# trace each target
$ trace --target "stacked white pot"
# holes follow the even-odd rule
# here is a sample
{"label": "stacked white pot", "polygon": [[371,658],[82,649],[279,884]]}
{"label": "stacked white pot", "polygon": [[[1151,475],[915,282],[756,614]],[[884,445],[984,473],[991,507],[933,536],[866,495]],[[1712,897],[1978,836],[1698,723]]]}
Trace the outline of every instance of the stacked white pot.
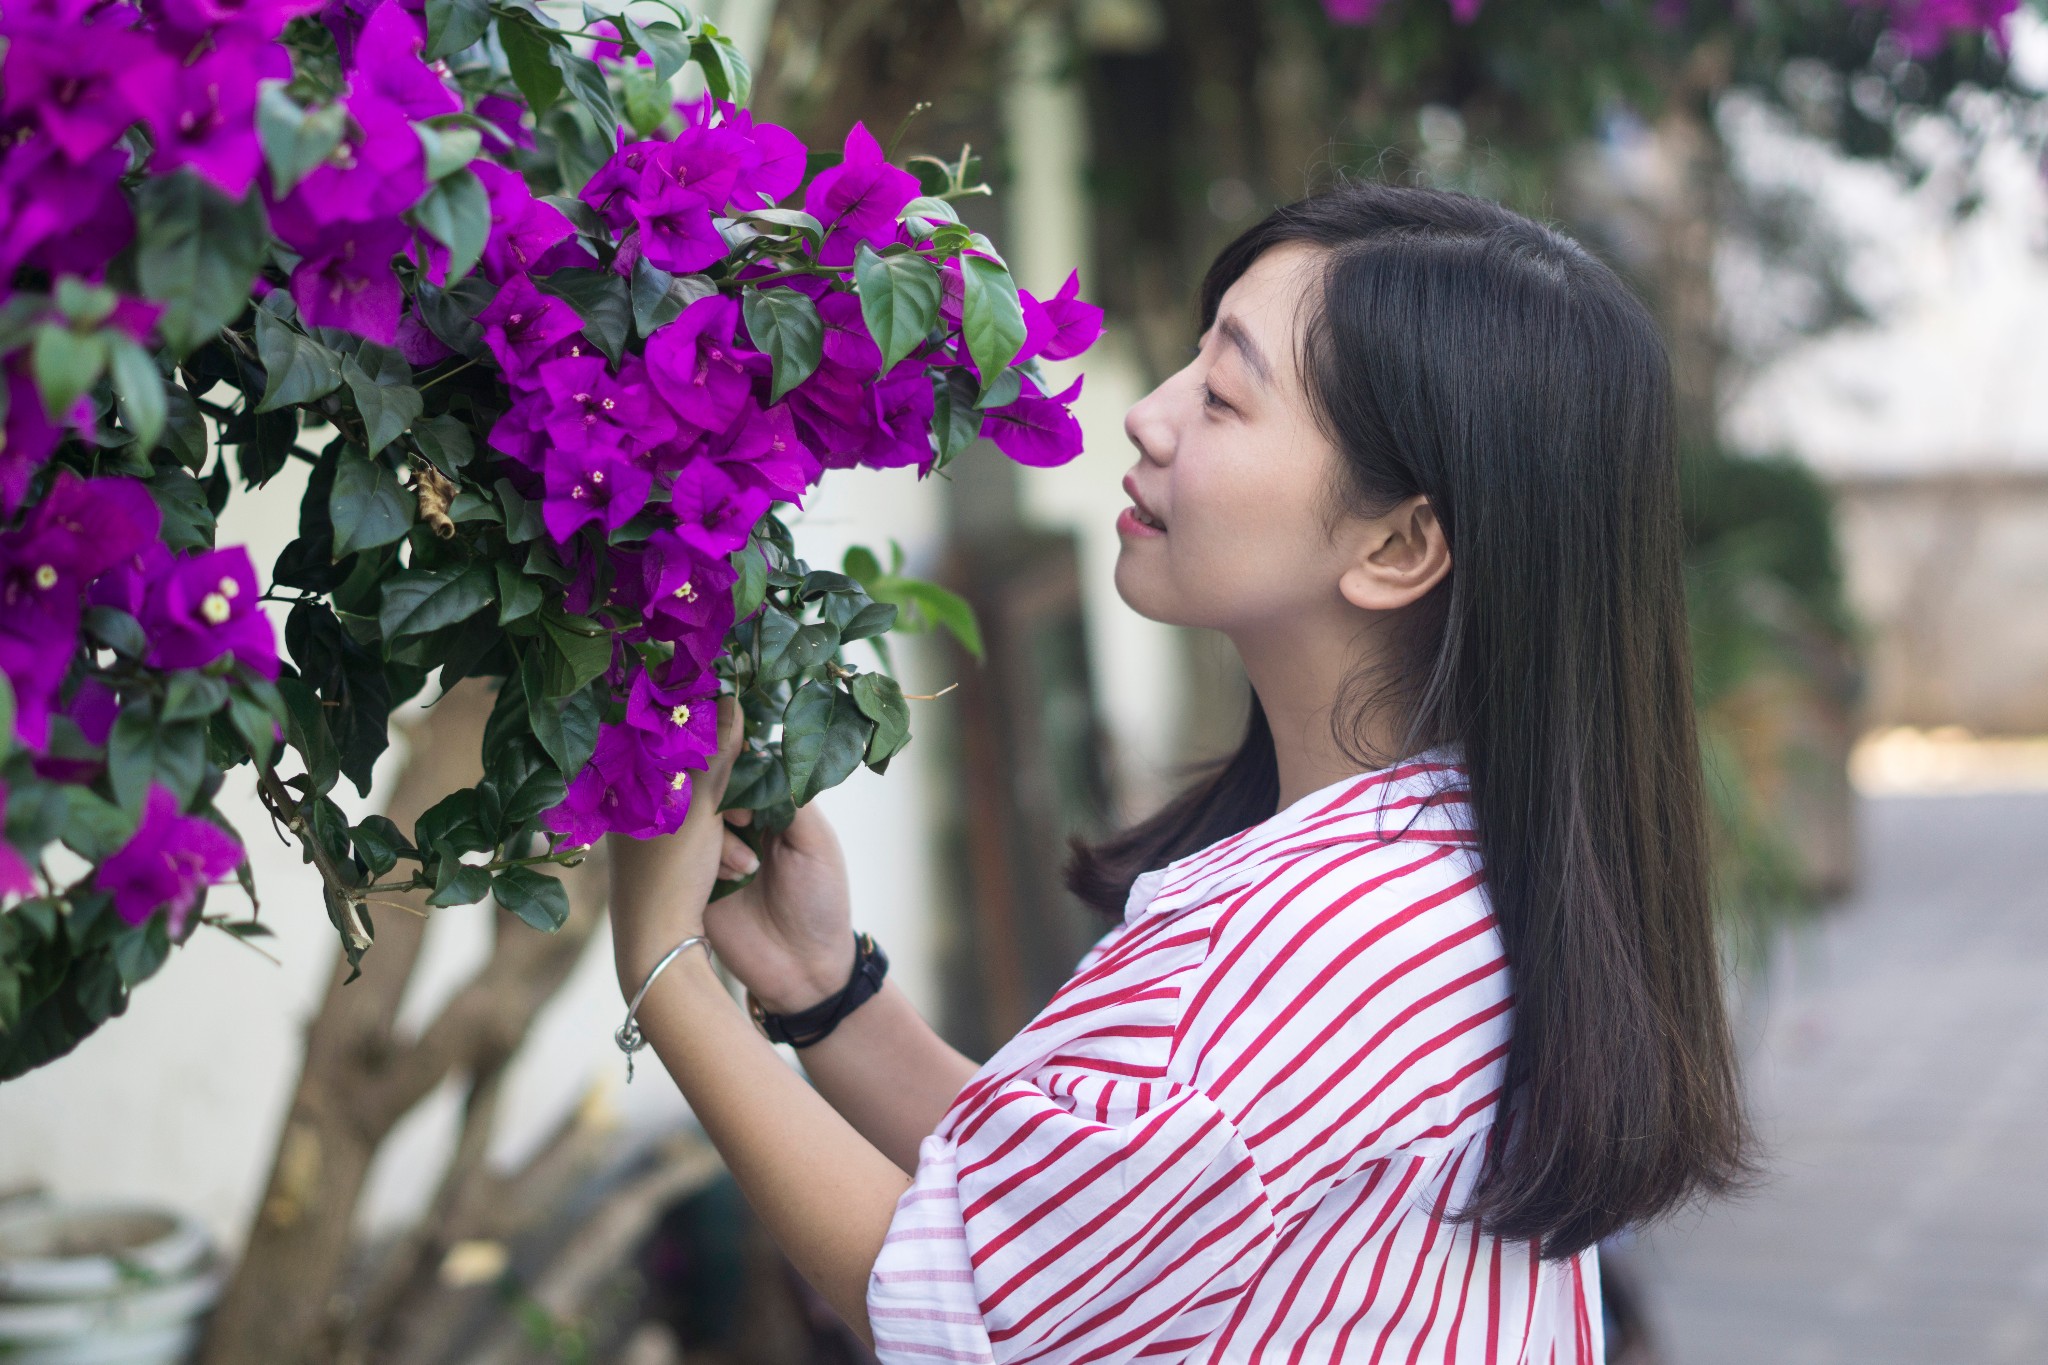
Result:
{"label": "stacked white pot", "polygon": [[211,1239],[202,1227],[188,1217],[154,1208],[116,1204],[77,1204],[25,1198],[0,1204],[0,1360],[9,1365],[173,1365],[189,1356],[198,1339],[201,1320],[219,1295],[220,1273]]}

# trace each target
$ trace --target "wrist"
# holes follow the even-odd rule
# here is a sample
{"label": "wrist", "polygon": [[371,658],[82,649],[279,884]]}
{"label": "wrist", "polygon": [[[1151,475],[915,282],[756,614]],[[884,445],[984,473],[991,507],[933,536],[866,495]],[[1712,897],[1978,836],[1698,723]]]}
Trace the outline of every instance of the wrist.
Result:
{"label": "wrist", "polygon": [[850,928],[841,941],[820,956],[794,965],[789,973],[756,985],[747,983],[755,998],[765,1010],[778,1015],[795,1014],[814,1007],[842,991],[849,982],[856,949],[856,937]]}

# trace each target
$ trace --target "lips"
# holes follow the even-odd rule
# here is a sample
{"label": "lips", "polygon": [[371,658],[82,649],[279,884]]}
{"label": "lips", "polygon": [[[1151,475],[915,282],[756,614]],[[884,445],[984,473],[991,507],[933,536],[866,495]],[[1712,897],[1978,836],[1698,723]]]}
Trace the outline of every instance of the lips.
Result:
{"label": "lips", "polygon": [[1146,503],[1137,490],[1133,477],[1127,473],[1121,485],[1134,505],[1133,515],[1142,524],[1162,531],[1166,529],[1164,522]]}

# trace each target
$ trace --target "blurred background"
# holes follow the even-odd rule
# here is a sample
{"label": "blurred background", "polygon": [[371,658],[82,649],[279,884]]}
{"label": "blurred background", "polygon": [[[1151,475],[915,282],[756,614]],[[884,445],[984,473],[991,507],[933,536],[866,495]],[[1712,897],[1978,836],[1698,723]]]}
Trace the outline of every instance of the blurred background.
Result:
{"label": "blurred background", "polygon": [[[1344,174],[1468,189],[1556,222],[1627,272],[1663,319],[1679,375],[1700,715],[1708,743],[1732,989],[1769,1171],[1754,1193],[1607,1249],[1611,1360],[1637,1363],[2048,1361],[2048,821],[2048,18],[2023,5],[1992,42],[1970,25],[2012,7],[1927,0],[1689,5],[1680,0],[1352,0],[727,0],[705,6],[754,62],[756,112],[828,147],[858,118],[885,141],[921,101],[899,153],[979,154],[996,197],[963,205],[1040,297],[1074,269],[1111,324],[1080,373],[1087,452],[1063,469],[1023,470],[981,448],[922,483],[907,470],[833,477],[792,524],[811,563],[896,540],[911,571],[965,593],[981,617],[985,662],[927,636],[896,655],[914,702],[914,742],[884,780],[863,770],[821,799],[850,854],[857,922],[884,943],[901,986],[956,1047],[983,1058],[1035,1013],[1103,930],[1058,884],[1064,839],[1141,816],[1239,736],[1246,687],[1222,641],[1137,618],[1112,588],[1127,406],[1183,362],[1195,338],[1194,286],[1215,249],[1270,208]],[[622,1015],[592,876],[561,935],[497,934],[485,907],[385,917],[362,979],[344,992],[311,877],[282,843],[252,849],[274,937],[265,954],[204,936],[71,1058],[0,1089],[0,1224],[47,1197],[163,1207],[198,1274],[180,1312],[219,1298],[205,1362],[846,1362],[870,1358],[780,1260],[658,1070],[628,1088],[610,1033]],[[369,802],[407,823],[474,752],[483,710],[458,691],[385,755]],[[222,530],[270,563],[289,523],[242,498]]]}

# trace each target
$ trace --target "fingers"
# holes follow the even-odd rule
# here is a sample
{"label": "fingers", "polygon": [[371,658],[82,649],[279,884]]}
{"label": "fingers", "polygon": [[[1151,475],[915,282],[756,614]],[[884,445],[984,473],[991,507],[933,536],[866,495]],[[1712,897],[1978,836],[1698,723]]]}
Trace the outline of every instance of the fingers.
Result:
{"label": "fingers", "polygon": [[742,827],[752,825],[754,813],[751,809],[741,808],[725,812],[724,816],[728,824]]}
{"label": "fingers", "polygon": [[759,860],[751,848],[732,831],[726,830],[723,836],[719,873],[722,879],[735,880],[750,875],[759,869]]}
{"label": "fingers", "polygon": [[744,715],[736,697],[726,694],[718,699],[717,706],[719,747],[700,774],[694,774],[692,780],[692,811],[716,810],[723,800],[733,766],[744,742]]}

